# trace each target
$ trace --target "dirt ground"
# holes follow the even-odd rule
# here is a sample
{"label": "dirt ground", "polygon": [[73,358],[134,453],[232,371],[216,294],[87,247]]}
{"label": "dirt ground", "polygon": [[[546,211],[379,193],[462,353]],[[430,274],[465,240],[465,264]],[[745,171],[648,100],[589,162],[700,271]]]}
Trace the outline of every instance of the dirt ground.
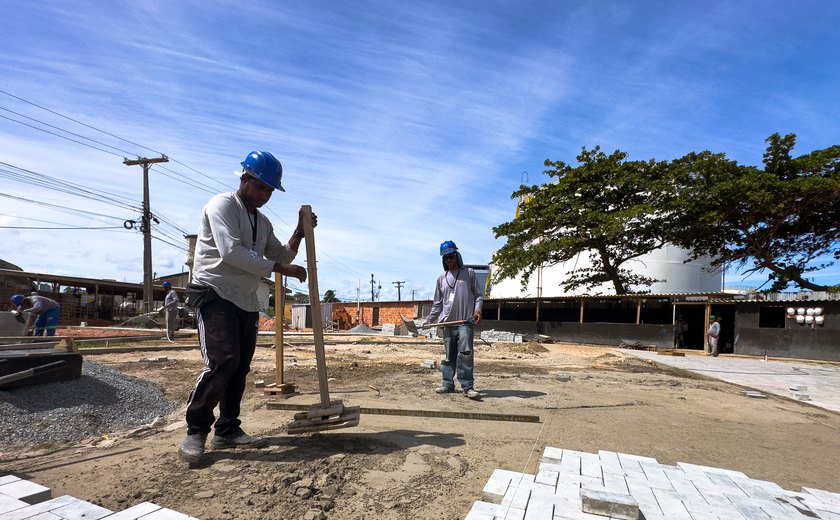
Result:
{"label": "dirt ground", "polygon": [[[13,473],[52,488],[54,496],[69,494],[118,511],[147,500],[202,519],[320,518],[339,519],[463,519],[495,467],[535,474],[544,446],[592,452],[607,450],[654,457],[661,463],[687,462],[739,470],[753,478],[773,481],[792,491],[804,486],[840,491],[840,416],[778,397],[759,400],[742,397],[740,388],[720,382],[704,380],[625,356],[619,349],[563,344],[477,344],[476,385],[484,397],[474,402],[458,394],[436,395],[440,372],[420,367],[422,361],[440,358],[439,344],[370,337],[327,339],[327,362],[331,397],[365,407],[476,412],[540,416],[540,423],[530,423],[362,414],[359,427],[290,437],[285,430],[294,412],[266,409],[267,401],[313,404],[319,401],[313,344],[285,347],[285,382],[294,382],[302,394],[288,399],[267,396],[253,384],[258,379],[274,382],[275,350],[259,347],[243,404],[243,427],[250,433],[268,437],[269,445],[261,449],[208,451],[207,462],[193,468],[178,458],[176,451],[184,436],[183,408],[154,427],[135,433],[114,432],[79,446],[59,447],[18,446],[6,451],[0,474]],[[167,397],[183,404],[202,365],[198,349],[96,355],[88,358],[160,385]],[[150,364],[139,359],[166,355],[169,360]],[[563,382],[555,372],[571,373],[571,381]]]}

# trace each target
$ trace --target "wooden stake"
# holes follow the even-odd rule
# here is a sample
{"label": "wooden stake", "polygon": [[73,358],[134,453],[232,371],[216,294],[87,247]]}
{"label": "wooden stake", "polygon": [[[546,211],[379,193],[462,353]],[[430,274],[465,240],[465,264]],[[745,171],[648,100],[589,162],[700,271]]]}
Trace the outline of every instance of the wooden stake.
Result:
{"label": "wooden stake", "polygon": [[279,273],[275,273],[275,385],[279,387],[284,384],[284,336],[283,338],[284,303],[285,291],[282,282],[282,275]]}
{"label": "wooden stake", "polygon": [[316,359],[321,403],[321,407],[325,409],[331,406],[328,387],[323,334],[323,321],[321,316],[317,275],[316,251],[314,241],[314,231],[312,225],[312,216],[311,205],[302,205],[303,212],[302,219],[304,228],[307,259],[307,266],[309,285],[310,310],[311,314],[316,355]]}

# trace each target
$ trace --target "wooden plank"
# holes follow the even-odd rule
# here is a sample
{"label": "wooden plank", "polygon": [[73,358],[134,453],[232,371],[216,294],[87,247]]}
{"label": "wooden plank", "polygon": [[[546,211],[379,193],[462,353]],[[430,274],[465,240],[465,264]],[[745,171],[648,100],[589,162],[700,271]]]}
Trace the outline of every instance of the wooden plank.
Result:
{"label": "wooden plank", "polygon": [[291,383],[286,383],[281,385],[271,384],[267,385],[264,389],[264,395],[289,394],[300,394],[296,390],[295,385]]}
{"label": "wooden plank", "polygon": [[330,404],[324,347],[323,328],[323,322],[320,310],[320,294],[318,288],[316,253],[314,238],[314,230],[312,226],[312,216],[311,205],[302,205],[302,218],[304,228],[309,286],[310,308],[315,346],[317,370],[319,381],[319,388],[322,408],[329,408]]}
{"label": "wooden plank", "polygon": [[279,273],[275,273],[275,381],[278,386],[284,384],[284,365],[283,350],[284,346],[283,333],[284,307],[284,302],[285,290],[282,283],[282,275]]}
{"label": "wooden plank", "polygon": [[[373,408],[361,406],[359,411],[364,414],[381,415],[408,416],[435,418],[440,418],[495,421],[537,423],[541,422],[539,416],[503,414],[476,412],[451,411],[429,410]],[[311,407],[308,405],[271,401],[266,404],[267,409],[283,410],[290,411],[308,411]]]}

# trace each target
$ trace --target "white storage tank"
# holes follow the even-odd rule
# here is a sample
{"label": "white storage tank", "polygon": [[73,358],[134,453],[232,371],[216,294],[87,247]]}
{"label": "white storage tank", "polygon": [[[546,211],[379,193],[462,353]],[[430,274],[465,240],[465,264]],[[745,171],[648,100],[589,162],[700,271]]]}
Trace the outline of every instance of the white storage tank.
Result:
{"label": "white storage tank", "polygon": [[[722,290],[723,277],[721,271],[710,271],[710,260],[697,260],[685,263],[689,252],[680,248],[668,245],[621,266],[635,273],[666,281],[656,283],[646,288],[634,287],[630,290],[643,289],[655,294],[718,292]],[[563,291],[562,284],[573,270],[591,266],[589,254],[583,252],[576,259],[560,264],[536,270],[531,276],[526,289],[522,289],[519,277],[493,283],[489,298],[550,297],[588,295],[616,295],[613,284],[606,284],[586,290],[580,288],[572,292]]]}

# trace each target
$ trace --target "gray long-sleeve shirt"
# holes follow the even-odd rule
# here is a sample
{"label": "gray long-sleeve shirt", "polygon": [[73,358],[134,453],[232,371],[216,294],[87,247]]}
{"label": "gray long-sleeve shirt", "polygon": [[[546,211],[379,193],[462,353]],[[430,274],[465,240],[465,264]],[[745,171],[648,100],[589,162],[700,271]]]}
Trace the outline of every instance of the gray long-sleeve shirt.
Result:
{"label": "gray long-sleeve shirt", "polygon": [[24,312],[29,312],[38,315],[42,314],[50,310],[61,307],[56,301],[49,298],[38,295],[32,295],[25,298],[32,303],[32,307],[24,310]]}
{"label": "gray long-sleeve shirt", "polygon": [[[192,271],[193,280],[212,287],[219,296],[233,303],[245,311],[253,312],[259,310],[257,291],[262,278],[270,276],[275,262],[289,265],[296,256],[296,252],[275,238],[270,220],[257,210],[255,219],[250,215],[236,192],[215,195],[203,208],[202,220],[199,228]],[[252,239],[256,232],[256,240]]]}
{"label": "gray long-sleeve shirt", "polygon": [[169,311],[177,311],[178,306],[180,302],[180,299],[175,289],[169,289],[165,297],[164,303],[164,307]]}
{"label": "gray long-sleeve shirt", "polygon": [[477,278],[473,269],[464,266],[454,273],[446,271],[437,280],[433,303],[430,313],[424,323],[438,323],[448,321],[454,321],[467,320],[472,317],[474,313],[482,310],[484,299],[483,291],[478,285]]}

